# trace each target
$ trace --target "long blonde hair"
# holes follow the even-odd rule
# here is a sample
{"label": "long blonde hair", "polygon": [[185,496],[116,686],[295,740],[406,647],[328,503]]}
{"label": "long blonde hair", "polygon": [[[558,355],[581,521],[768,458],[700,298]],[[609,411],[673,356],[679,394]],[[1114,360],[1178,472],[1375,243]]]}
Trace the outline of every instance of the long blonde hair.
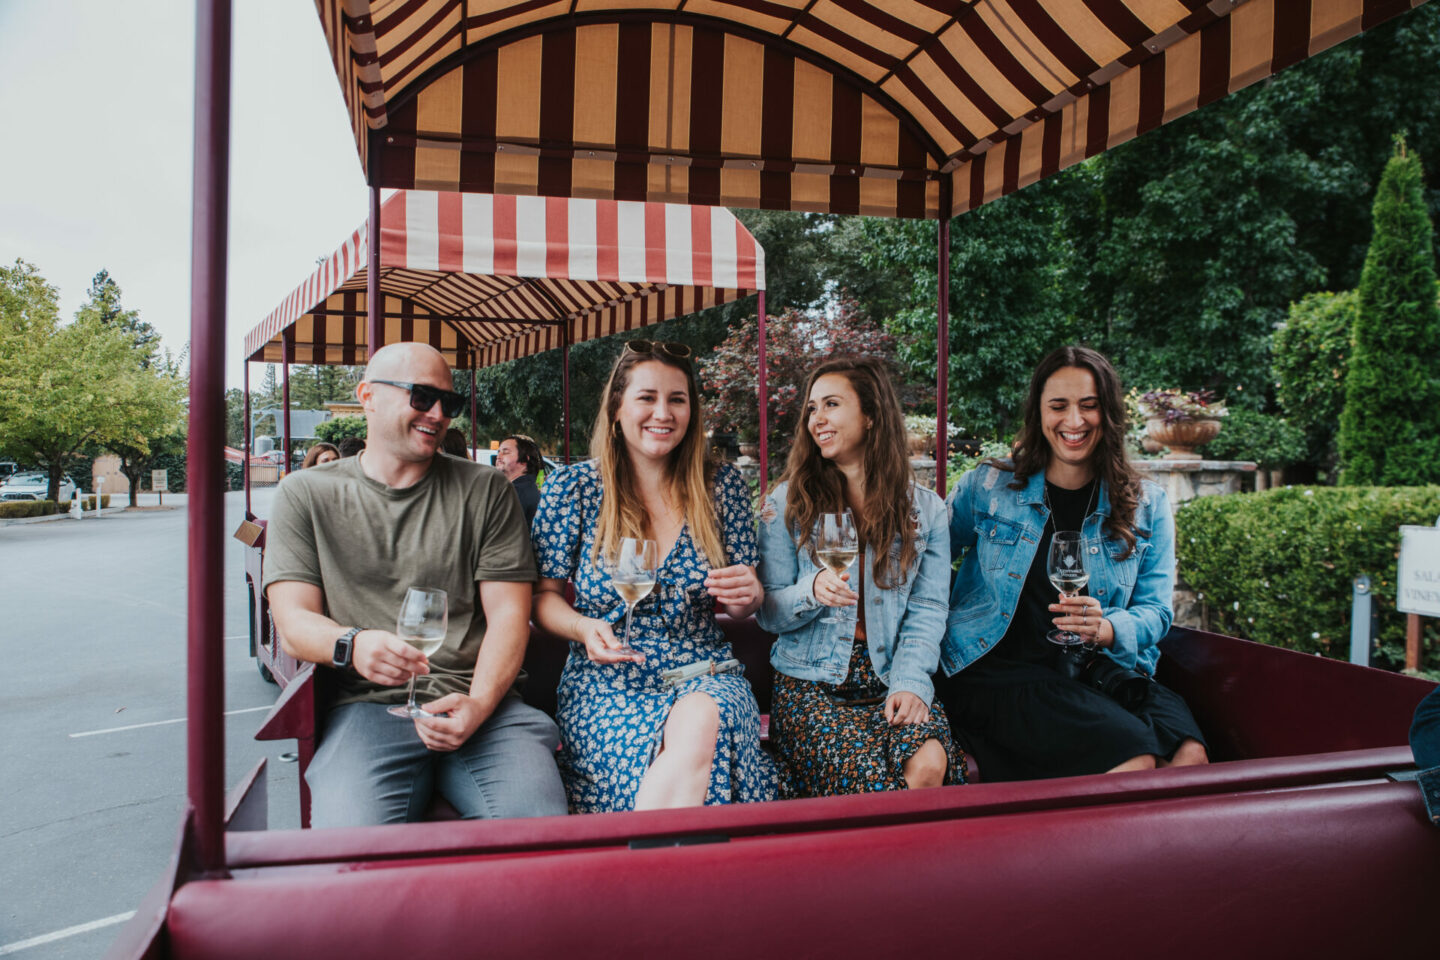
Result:
{"label": "long blonde hair", "polygon": [[627,349],[617,360],[609,376],[592,432],[590,452],[600,472],[604,490],[591,559],[613,562],[618,555],[621,537],[645,537],[649,518],[636,493],[634,470],[626,442],[616,419],[625,392],[635,367],[652,361],[681,371],[685,377],[691,412],[689,423],[682,439],[670,455],[667,470],[670,496],[678,503],[693,540],[713,568],[727,565],[727,559],[712,496],[714,465],[709,459],[704,436],[704,418],[692,363],[659,350],[642,354]]}

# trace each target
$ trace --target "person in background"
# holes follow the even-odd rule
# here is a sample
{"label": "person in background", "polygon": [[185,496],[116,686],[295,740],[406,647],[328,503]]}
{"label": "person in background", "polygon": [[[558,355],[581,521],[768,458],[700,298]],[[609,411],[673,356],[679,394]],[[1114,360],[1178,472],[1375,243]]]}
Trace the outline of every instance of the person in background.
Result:
{"label": "person in background", "polygon": [[356,456],[366,448],[366,441],[364,438],[352,437],[348,437],[340,440],[337,446],[340,457],[343,459]]}
{"label": "person in background", "polygon": [[1418,779],[1428,814],[1433,824],[1440,827],[1440,687],[1436,687],[1418,705],[1414,716],[1409,738],[1414,758],[1419,771]]}
{"label": "person in background", "polygon": [[463,459],[471,459],[467,443],[461,431],[451,426],[446,432],[442,442],[442,453]]}
{"label": "person in background", "polygon": [[494,462],[496,467],[510,480],[518,495],[528,522],[532,521],[540,500],[540,492],[535,479],[542,469],[543,461],[538,444],[530,437],[523,435],[512,435],[502,440],[496,453]]}
{"label": "person in background", "polygon": [[[321,469],[298,471],[279,484],[268,528],[263,585],[286,653],[333,671],[339,695],[327,714],[319,747],[307,772],[315,826],[353,826],[420,819],[436,790],[467,819],[565,814],[567,802],[554,760],[558,732],[552,719],[521,701],[515,686],[527,644],[535,557],[518,501],[508,483],[491,468],[439,454],[440,438],[465,399],[450,390],[452,376],[442,354],[424,343],[396,343],[376,351],[356,392],[366,414],[369,442],[361,454]],[[448,597],[448,626],[440,648],[428,656],[392,632],[408,587],[440,588]],[[409,717],[391,716],[386,707],[403,703],[410,675],[426,675],[434,698]]]}
{"label": "person in background", "polygon": [[[1173,515],[1162,487],[1140,477],[1125,453],[1126,413],[1119,378],[1107,358],[1091,349],[1071,345],[1049,353],[1033,373],[1011,459],[987,461],[961,478],[950,500],[951,552],[964,557],[951,594],[949,620],[941,660],[949,681],[937,681],[957,732],[976,758],[984,781],[1036,779],[1207,763],[1203,736],[1182,698],[1153,680],[1160,641],[1170,628],[1176,568]],[[1088,585],[1068,600],[1050,582],[1047,569],[1051,539],[1057,531],[1078,532]],[[1052,627],[1078,634],[1089,649],[1080,658],[1046,638]]]}
{"label": "person in background", "polygon": [[[757,550],[748,489],[737,468],[708,460],[700,401],[688,345],[635,339],[627,341],[608,378],[591,439],[591,460],[557,469],[547,481],[532,529],[541,575],[534,603],[534,620],[547,631],[570,641],[570,652],[559,684],[557,713],[563,746],[558,758],[573,812],[663,808],[772,799],[775,787],[773,763],[760,747],[760,714],[754,694],[716,620],[717,611],[742,619],[757,610],[764,595],[754,569]],[[623,537],[656,541],[659,559],[653,589],[635,606],[629,648],[623,646],[613,625],[626,616],[612,577]],[[574,586],[574,607],[566,598],[567,581]]]}
{"label": "person in background", "polygon": [[308,468],[340,459],[340,453],[336,446],[328,442],[321,441],[316,443],[307,451],[302,465],[302,469]]}
{"label": "person in background", "polygon": [[[950,567],[947,508],[937,493],[916,485],[906,449],[902,410],[885,366],[874,358],[837,358],[817,366],[806,383],[804,415],[797,428],[784,477],[760,508],[760,575],[766,598],[757,618],[759,626],[778,635],[770,659],[776,671],[771,738],[780,761],[782,797],[819,796],[937,786],[965,782],[965,761],[953,742],[943,705],[935,699],[932,681],[945,631]],[[819,515],[849,510],[859,536],[860,558],[850,571],[838,575],[820,564],[814,529]],[[835,624],[819,616],[852,607],[855,617]]]}

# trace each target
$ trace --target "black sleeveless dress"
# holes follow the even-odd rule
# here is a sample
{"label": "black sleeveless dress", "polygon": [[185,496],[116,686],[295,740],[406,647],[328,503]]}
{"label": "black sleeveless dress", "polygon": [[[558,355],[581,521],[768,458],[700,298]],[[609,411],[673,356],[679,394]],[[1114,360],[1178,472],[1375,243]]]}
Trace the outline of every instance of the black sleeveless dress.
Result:
{"label": "black sleeveless dress", "polygon": [[956,737],[976,761],[982,781],[1025,780],[1101,773],[1144,753],[1168,760],[1187,737],[1204,744],[1204,738],[1182,698],[1157,682],[1150,682],[1140,703],[1130,710],[1091,687],[1056,670],[1060,649],[1045,638],[1055,615],[1048,608],[1059,596],[1045,575],[1048,553],[1054,530],[1080,530],[1093,494],[1093,484],[1071,491],[1046,482],[1046,495],[1052,508],[1008,631],[994,649],[953,677],[935,676],[949,710]]}

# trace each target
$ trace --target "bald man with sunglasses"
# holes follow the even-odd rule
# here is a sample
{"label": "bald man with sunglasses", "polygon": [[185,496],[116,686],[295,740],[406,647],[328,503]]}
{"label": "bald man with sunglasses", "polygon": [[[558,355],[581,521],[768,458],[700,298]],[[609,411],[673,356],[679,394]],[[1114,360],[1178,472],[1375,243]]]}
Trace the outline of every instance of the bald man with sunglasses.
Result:
{"label": "bald man with sunglasses", "polygon": [[[294,657],[333,670],[339,691],[306,778],[312,793],[313,826],[353,826],[420,819],[436,789],[467,819],[565,814],[566,797],[554,762],[558,734],[551,718],[523,703],[514,687],[528,639],[531,592],[536,568],[525,518],[512,486],[499,470],[439,454],[445,430],[466,399],[451,390],[451,370],[441,354],[426,344],[403,343],[376,351],[356,392],[367,419],[368,441],[362,454],[289,475],[279,487],[267,531],[264,584],[283,647]],[[441,589],[448,595],[448,628],[441,648],[428,658],[392,632],[403,597],[409,587]],[[423,711],[406,718],[387,714],[388,707],[403,704],[412,673]]]}

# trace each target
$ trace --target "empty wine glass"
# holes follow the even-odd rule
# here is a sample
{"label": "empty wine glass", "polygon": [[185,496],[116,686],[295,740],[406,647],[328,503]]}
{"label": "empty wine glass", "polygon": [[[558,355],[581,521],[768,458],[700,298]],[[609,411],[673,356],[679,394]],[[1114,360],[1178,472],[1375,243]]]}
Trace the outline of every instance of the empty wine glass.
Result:
{"label": "empty wine glass", "polygon": [[[407,591],[397,618],[396,635],[429,658],[438,651],[445,640],[448,624],[448,597],[445,590],[411,587]],[[398,717],[411,718],[438,716],[425,710],[416,703],[415,696],[416,674],[412,674],[409,682],[407,704],[389,707],[387,712]]]}
{"label": "empty wine glass", "polygon": [[634,606],[651,592],[655,584],[658,565],[658,546],[654,540],[622,538],[616,568],[612,576],[612,584],[626,605],[626,615],[624,632],[621,641],[621,649],[637,660],[643,661],[645,655],[630,646],[629,637]]}
{"label": "empty wine glass", "polygon": [[[1089,574],[1085,569],[1082,539],[1078,532],[1062,531],[1055,533],[1051,540],[1047,562],[1047,575],[1053,586],[1067,599],[1077,596],[1088,584]],[[1080,634],[1067,630],[1054,629],[1046,634],[1048,641],[1066,647],[1076,647],[1085,642]]]}
{"label": "empty wine glass", "polygon": [[[859,550],[858,535],[851,512],[847,509],[840,513],[824,513],[816,520],[813,533],[817,559],[838,578],[847,570],[857,557]],[[820,619],[823,623],[849,623],[855,620],[854,616],[836,615],[832,613]]]}

